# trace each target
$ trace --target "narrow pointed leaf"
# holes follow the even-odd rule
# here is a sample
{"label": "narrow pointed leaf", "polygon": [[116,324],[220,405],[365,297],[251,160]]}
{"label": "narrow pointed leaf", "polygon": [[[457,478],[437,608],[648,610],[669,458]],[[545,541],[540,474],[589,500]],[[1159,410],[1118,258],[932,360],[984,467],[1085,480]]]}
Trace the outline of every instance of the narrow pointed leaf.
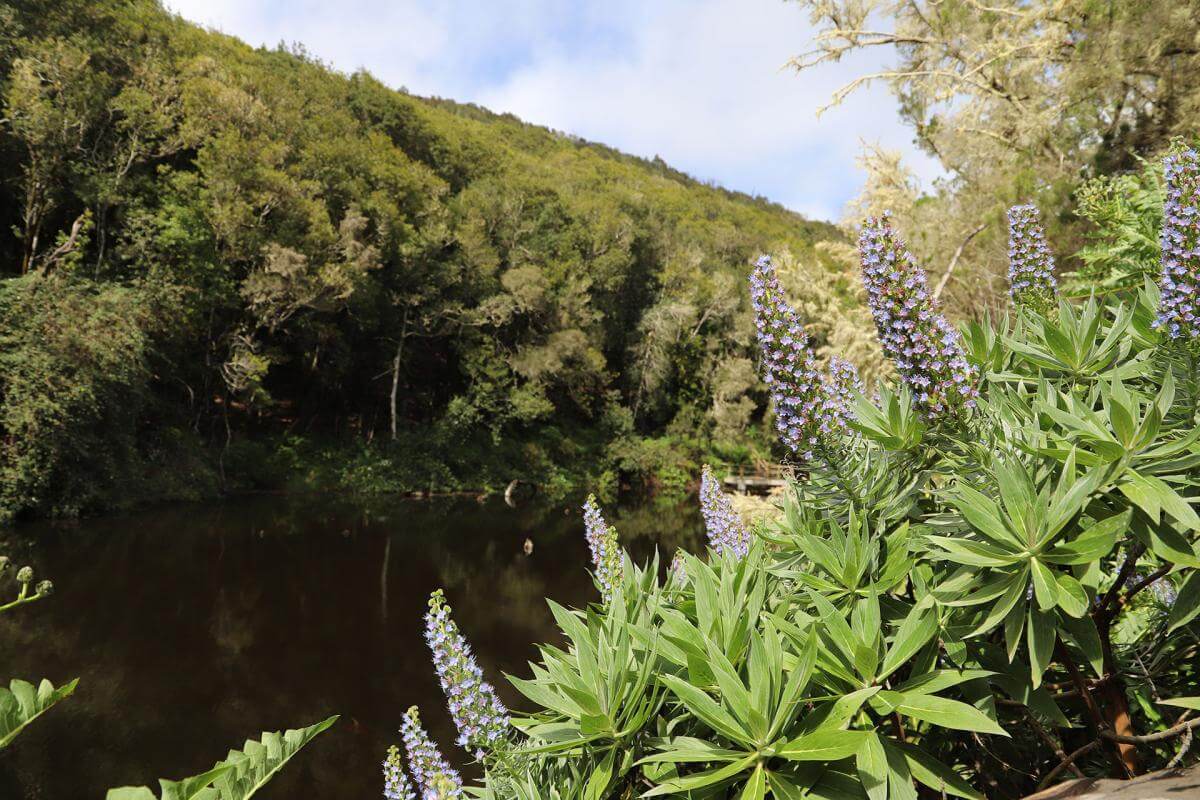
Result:
{"label": "narrow pointed leaf", "polygon": [[908,692],[900,693],[901,697],[894,704],[898,712],[916,719],[950,729],[972,731],[1002,736],[1008,736],[1007,732],[995,721],[975,707],[962,702],[936,696]]}
{"label": "narrow pointed leaf", "polygon": [[1192,571],[1183,582],[1178,591],[1175,601],[1170,610],[1168,617],[1168,634],[1189,623],[1200,613],[1200,571]]}
{"label": "narrow pointed leaf", "polygon": [[777,749],[777,756],[794,761],[833,761],[854,756],[869,733],[864,731],[819,730],[812,733],[803,735],[792,740]]}
{"label": "narrow pointed leaf", "polygon": [[875,731],[869,731],[855,754],[856,770],[869,800],[887,800],[888,796],[887,780],[888,776],[887,760],[882,743]]}

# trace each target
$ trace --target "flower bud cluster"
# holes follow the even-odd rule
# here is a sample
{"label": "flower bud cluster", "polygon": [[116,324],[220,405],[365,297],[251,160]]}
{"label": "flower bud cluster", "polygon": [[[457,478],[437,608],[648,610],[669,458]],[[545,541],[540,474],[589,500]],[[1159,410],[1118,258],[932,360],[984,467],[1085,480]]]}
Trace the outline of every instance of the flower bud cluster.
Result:
{"label": "flower bud cluster", "polygon": [[846,424],[856,417],[853,410],[856,394],[865,394],[865,388],[857,368],[854,363],[839,356],[832,356],[829,365],[829,378],[830,392],[836,412]]}
{"label": "flower bud cluster", "polygon": [[469,645],[450,615],[451,608],[445,603],[443,591],[439,589],[431,595],[425,621],[426,625],[425,638],[431,650],[435,669],[448,704],[448,708],[459,732],[458,744],[481,758],[504,738],[509,728],[509,716],[491,684],[485,681]]}
{"label": "flower bud cluster", "polygon": [[729,555],[740,560],[748,553],[751,542],[751,535],[743,521],[733,508],[729,498],[723,491],[710,466],[706,464],[702,470],[700,493],[701,508],[710,544],[719,555]]}
{"label": "flower bud cluster", "polygon": [[806,460],[813,459],[818,448],[835,444],[844,427],[826,381],[819,372],[809,340],[797,313],[786,300],[770,258],[763,255],[758,261],[750,277],[750,290],[762,360],[763,376],[774,405],[776,426],[782,441],[792,452]]}
{"label": "flower bud cluster", "polygon": [[1042,310],[1050,309],[1056,301],[1056,280],[1054,274],[1054,259],[1046,243],[1038,209],[1033,204],[1015,205],[1008,210],[1009,242],[1009,269],[1010,295],[1014,303]]}
{"label": "flower bud cluster", "polygon": [[678,583],[683,584],[687,579],[687,572],[686,563],[682,549],[677,549],[674,554],[669,569],[670,576]]}
{"label": "flower bud cluster", "polygon": [[387,800],[416,800],[416,796],[404,771],[398,747],[393,745],[388,749],[386,758],[382,765],[384,784],[383,797]]}
{"label": "flower bud cluster", "polygon": [[445,800],[464,797],[462,778],[449,764],[421,725],[418,710],[414,705],[406,713],[403,720],[401,731],[410,771],[423,800]]}
{"label": "flower bud cluster", "polygon": [[934,417],[974,407],[977,394],[975,369],[966,360],[958,333],[939,311],[936,301],[929,292],[925,272],[915,262],[902,241],[892,229],[889,214],[879,218],[867,218],[859,239],[864,285],[883,351],[894,362],[902,379],[912,392],[916,405],[928,416]]}
{"label": "flower bud cluster", "polygon": [[600,587],[602,596],[606,602],[610,600],[620,583],[622,574],[622,557],[616,530],[603,519],[594,495],[589,495],[583,507],[586,538],[591,554],[595,578]]}
{"label": "flower bud cluster", "polygon": [[1200,334],[1200,156],[1191,148],[1167,156],[1163,162],[1166,191],[1161,241],[1160,303],[1156,326],[1165,331],[1171,339],[1196,339]]}

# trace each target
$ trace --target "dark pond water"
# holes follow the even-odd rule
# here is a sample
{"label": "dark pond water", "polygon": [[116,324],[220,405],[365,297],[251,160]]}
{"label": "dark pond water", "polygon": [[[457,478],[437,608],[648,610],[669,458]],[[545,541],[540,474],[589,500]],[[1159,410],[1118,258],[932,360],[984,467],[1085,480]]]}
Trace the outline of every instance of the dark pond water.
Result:
{"label": "dark pond water", "polygon": [[[0,800],[74,800],[103,797],[106,788],[198,774],[258,732],[308,724],[338,712],[340,722],[306,749],[260,796],[314,800],[381,797],[378,766],[407,706],[418,703],[433,735],[453,759],[461,759],[420,631],[429,591],[444,586],[458,622],[473,643],[483,667],[508,703],[521,706],[501,673],[526,674],[534,643],[555,637],[544,596],[575,606],[592,599],[580,513],[574,506],[509,508],[502,503],[462,500],[364,502],[324,497],[258,497],[205,506],[177,506],[68,525],[37,524],[0,532],[0,550],[56,582],[54,597],[0,616],[0,676],[81,681],[76,694],[32,725],[0,758]],[[701,525],[695,510],[658,504],[611,513],[626,545],[638,556],[695,546]],[[522,552],[526,537],[535,543],[531,556]]]}

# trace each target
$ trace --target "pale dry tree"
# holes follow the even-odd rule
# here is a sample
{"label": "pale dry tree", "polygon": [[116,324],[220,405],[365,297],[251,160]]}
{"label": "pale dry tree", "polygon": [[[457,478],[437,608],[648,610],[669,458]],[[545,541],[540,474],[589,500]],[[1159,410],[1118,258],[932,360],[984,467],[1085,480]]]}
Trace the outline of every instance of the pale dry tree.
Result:
{"label": "pale dry tree", "polygon": [[1109,3],[1101,10],[1088,0],[800,0],[818,31],[810,47],[789,62],[801,72],[865,51],[886,50],[893,60],[887,67],[853,77],[831,95],[821,112],[842,102],[856,90],[882,81],[898,100],[901,117],[912,127],[918,145],[938,160],[947,174],[919,204],[910,205],[902,190],[904,168],[887,153],[868,146],[861,161],[868,174],[867,184],[852,209],[877,211],[884,200],[899,202],[893,210],[914,252],[957,307],[977,309],[1001,303],[1005,286],[1004,209],[1020,201],[1055,207],[1066,203],[1072,188],[1095,171],[1132,166],[1133,154],[1163,147],[1172,135],[1193,130],[1200,107],[1200,86],[1189,78],[1200,64],[1200,2]]}

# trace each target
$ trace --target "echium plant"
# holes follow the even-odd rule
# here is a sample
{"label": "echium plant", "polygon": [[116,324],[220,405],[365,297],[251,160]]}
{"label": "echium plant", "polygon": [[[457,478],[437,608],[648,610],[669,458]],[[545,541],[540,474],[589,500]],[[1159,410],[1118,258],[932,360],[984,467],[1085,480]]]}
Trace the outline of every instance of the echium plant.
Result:
{"label": "echium plant", "polygon": [[941,313],[928,288],[926,276],[893,229],[889,215],[865,220],[859,240],[859,247],[864,285],[883,351],[893,362],[919,408],[933,418],[951,414],[975,406],[977,370],[966,361],[960,335]]}
{"label": "echium plant", "polygon": [[857,395],[865,394],[865,387],[855,363],[834,354],[830,359],[829,368],[829,384],[833,405],[837,413],[844,421],[848,422],[854,419],[854,407]]}
{"label": "echium plant", "polygon": [[423,800],[446,800],[463,796],[461,775],[450,766],[421,724],[418,710],[414,705],[404,715],[401,732],[410,771]]}
{"label": "echium plant", "polygon": [[1010,297],[1015,305],[1028,307],[1041,311],[1047,311],[1057,304],[1057,285],[1054,273],[1054,259],[1046,242],[1037,207],[1031,204],[1024,204],[1011,207],[1008,212],[1009,244],[1009,269]]}
{"label": "echium plant", "polygon": [[394,745],[388,748],[387,754],[382,766],[384,782],[383,797],[387,800],[417,800],[409,780],[404,770],[399,749]]}
{"label": "echium plant", "polygon": [[774,407],[776,424],[781,440],[796,455],[807,461],[836,449],[844,424],[826,380],[820,372],[807,335],[798,314],[787,301],[770,258],[765,256],[758,260],[750,277],[750,291],[762,361],[763,378],[769,390]]}
{"label": "echium plant", "polygon": [[621,582],[622,566],[622,556],[616,530],[605,521],[596,502],[595,495],[589,495],[583,507],[585,534],[591,555],[594,577],[604,599],[609,600]]}
{"label": "echium plant", "polygon": [[458,744],[481,759],[504,738],[509,728],[508,712],[497,696],[491,684],[484,680],[482,670],[476,662],[469,645],[450,615],[450,608],[446,603],[441,589],[432,593],[426,618],[425,638],[431,650],[433,663],[451,715],[459,732]]}
{"label": "echium plant", "polygon": [[709,541],[714,551],[720,555],[741,558],[745,556],[750,549],[751,535],[745,523],[733,508],[729,498],[722,490],[719,482],[710,466],[706,464],[702,467],[700,493],[700,504]]}
{"label": "echium plant", "polygon": [[674,581],[681,583],[686,580],[687,575],[686,568],[686,561],[683,549],[677,549],[673,556],[668,569],[669,574]]}
{"label": "echium plant", "polygon": [[1200,157],[1194,149],[1188,148],[1167,156],[1164,160],[1164,178],[1166,189],[1161,237],[1162,267],[1160,282],[1161,301],[1156,323],[1173,340],[1196,340],[1200,334]]}
{"label": "echium plant", "polygon": [[[885,218],[868,221],[861,239],[864,279],[884,350],[896,363],[900,386],[882,385],[871,402],[837,363],[825,377],[766,260],[756,266],[751,284],[766,373],[787,449],[814,454],[784,497],[782,512],[743,541],[709,469],[701,475],[703,509],[716,545],[731,538],[740,558],[678,556],[664,577],[656,559],[641,567],[625,557],[592,500],[584,509],[593,565],[622,564],[621,580],[608,582],[604,601],[574,611],[550,602],[561,643],[542,645],[529,678],[510,678],[527,702],[474,793],[483,798],[833,798],[913,800],[917,797],[1016,800],[1067,777],[1129,776],[1198,760],[1190,739],[1200,726],[1200,427],[1195,426],[1195,398],[1180,390],[1174,347],[1199,333],[1186,316],[1196,262],[1194,156],[1175,156],[1162,300],[1153,285],[1057,306],[1057,313],[975,322],[961,336],[940,313],[921,273]],[[1176,339],[1154,332],[1154,307],[1165,325],[1178,324]],[[836,412],[853,398],[853,420]]]}

